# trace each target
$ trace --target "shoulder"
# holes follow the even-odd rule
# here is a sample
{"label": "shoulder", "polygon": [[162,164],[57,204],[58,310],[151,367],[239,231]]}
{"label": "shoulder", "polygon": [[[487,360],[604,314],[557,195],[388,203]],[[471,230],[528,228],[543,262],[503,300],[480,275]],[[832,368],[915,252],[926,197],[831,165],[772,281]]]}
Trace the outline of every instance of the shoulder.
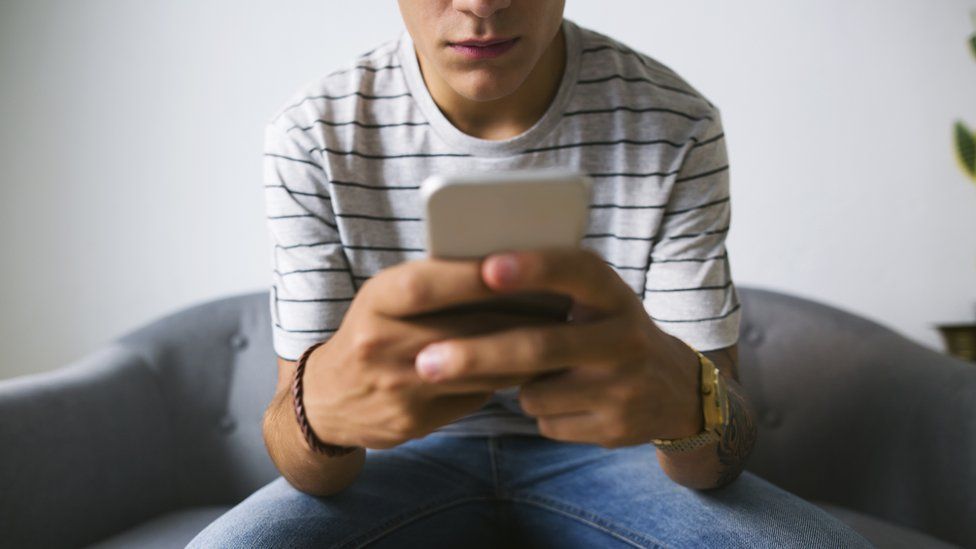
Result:
{"label": "shoulder", "polygon": [[346,122],[335,118],[350,117],[363,109],[358,108],[362,102],[408,93],[400,71],[400,64],[397,54],[398,38],[394,38],[380,44],[328,73],[317,77],[301,85],[276,108],[267,120],[268,124],[277,125],[285,132],[294,129],[311,130],[316,125],[340,124]]}
{"label": "shoulder", "polygon": [[678,111],[694,119],[712,119],[718,115],[718,108],[683,77],[663,63],[643,52],[639,51],[616,39],[594,30],[580,26],[580,73],[578,84],[584,93],[594,96],[617,96],[626,106],[633,102],[639,105],[653,105]]}

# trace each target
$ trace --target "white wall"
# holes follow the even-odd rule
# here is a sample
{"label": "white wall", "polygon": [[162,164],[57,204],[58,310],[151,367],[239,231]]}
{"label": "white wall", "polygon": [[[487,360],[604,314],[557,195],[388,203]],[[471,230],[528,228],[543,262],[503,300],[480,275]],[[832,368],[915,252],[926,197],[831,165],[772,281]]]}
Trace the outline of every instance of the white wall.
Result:
{"label": "white wall", "polygon": [[[266,118],[294,89],[400,31],[400,20],[393,0],[131,1],[10,0],[0,3],[0,246],[3,256],[0,378],[58,367],[138,325],[185,306],[229,294],[266,289],[271,281],[260,176],[262,128]],[[843,307],[882,322],[929,346],[942,347],[932,323],[971,320],[976,316],[976,188],[957,172],[951,152],[950,127],[956,116],[976,120],[976,64],[965,48],[973,0],[683,0],[568,0],[567,16],[648,52],[678,70],[722,108],[733,162],[733,228],[728,241],[735,282],[792,292]]]}

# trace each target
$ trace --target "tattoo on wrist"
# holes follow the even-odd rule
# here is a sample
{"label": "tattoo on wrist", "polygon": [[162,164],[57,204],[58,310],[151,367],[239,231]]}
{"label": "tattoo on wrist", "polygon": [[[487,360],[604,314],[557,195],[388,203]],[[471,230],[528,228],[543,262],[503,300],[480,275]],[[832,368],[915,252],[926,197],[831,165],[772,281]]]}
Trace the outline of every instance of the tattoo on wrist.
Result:
{"label": "tattoo on wrist", "polygon": [[747,458],[751,452],[755,443],[757,430],[744,396],[739,392],[739,388],[728,384],[729,420],[722,437],[719,441],[717,447],[717,455],[721,466],[717,483],[719,487],[723,486],[733,481],[741,473],[745,466]]}

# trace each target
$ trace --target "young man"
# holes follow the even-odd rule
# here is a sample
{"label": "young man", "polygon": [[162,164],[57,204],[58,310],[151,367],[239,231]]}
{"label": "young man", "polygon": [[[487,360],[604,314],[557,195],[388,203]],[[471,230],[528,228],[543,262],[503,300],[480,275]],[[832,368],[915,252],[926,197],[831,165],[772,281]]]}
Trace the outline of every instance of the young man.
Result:
{"label": "young man", "polygon": [[[868,543],[828,514],[742,470],[756,436],[752,413],[737,380],[737,346],[740,311],[725,246],[730,220],[728,165],[719,112],[670,69],[610,38],[563,19],[564,0],[400,0],[407,32],[300,91],[267,125],[265,177],[275,272],[270,301],[280,382],[263,424],[268,451],[283,476],[257,492],[202,531],[190,546],[442,546],[531,547],[791,545],[859,546]],[[553,249],[494,255],[483,260],[445,261],[425,257],[418,183],[432,173],[492,171],[555,166],[578,168],[595,179],[590,227],[579,250]],[[503,314],[460,315],[444,308],[529,289],[567,294],[575,301],[571,322],[559,323]],[[319,342],[308,355],[302,380],[303,433],[291,390],[299,356]],[[718,424],[702,409],[721,392],[728,414]],[[306,437],[352,450],[335,456],[312,451]]]}

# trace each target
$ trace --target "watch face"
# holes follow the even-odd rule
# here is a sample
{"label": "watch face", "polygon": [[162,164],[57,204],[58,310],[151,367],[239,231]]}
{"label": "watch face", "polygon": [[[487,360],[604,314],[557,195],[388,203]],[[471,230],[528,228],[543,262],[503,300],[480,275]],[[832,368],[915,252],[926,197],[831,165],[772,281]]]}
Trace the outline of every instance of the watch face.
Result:
{"label": "watch face", "polygon": [[709,360],[706,369],[706,364],[703,360],[702,384],[703,382],[703,404],[704,408],[705,424],[707,428],[719,428],[723,426],[727,415],[725,407],[726,401],[725,386],[721,379],[721,375],[718,369]]}

